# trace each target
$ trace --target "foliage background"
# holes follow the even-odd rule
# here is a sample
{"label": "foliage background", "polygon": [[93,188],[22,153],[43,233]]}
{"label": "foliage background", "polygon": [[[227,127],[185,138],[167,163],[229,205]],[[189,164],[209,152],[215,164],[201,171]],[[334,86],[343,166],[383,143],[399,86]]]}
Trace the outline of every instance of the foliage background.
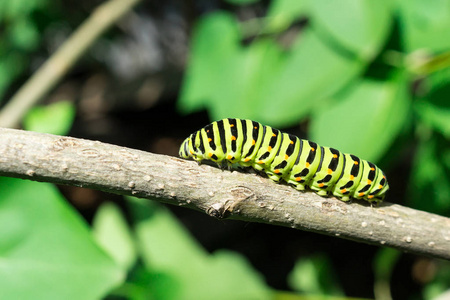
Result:
{"label": "foliage background", "polygon": [[[386,171],[392,188],[386,200],[446,216],[450,213],[450,1],[386,1],[275,0],[271,1],[146,1],[98,40],[51,93],[23,119],[24,129],[99,140],[158,153],[177,155],[178,147],[184,137],[213,120],[228,117],[250,118],[375,162]],[[450,266],[445,262],[305,232],[259,224],[215,220],[196,212],[84,189],[0,178],[0,290],[4,298],[129,299],[246,299],[343,297],[432,299],[449,292]],[[87,17],[101,1],[3,0],[0,4],[0,98],[3,105],[36,70]]]}

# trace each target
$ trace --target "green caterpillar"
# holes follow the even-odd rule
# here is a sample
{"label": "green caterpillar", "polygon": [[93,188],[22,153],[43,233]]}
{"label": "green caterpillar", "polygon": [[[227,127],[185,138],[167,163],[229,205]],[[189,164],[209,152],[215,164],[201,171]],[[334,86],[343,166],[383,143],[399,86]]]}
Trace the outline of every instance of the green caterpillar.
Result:
{"label": "green caterpillar", "polygon": [[197,161],[210,160],[220,165],[224,163],[230,164],[237,164],[244,167],[251,167],[259,171],[264,171],[270,179],[276,182],[284,181],[301,191],[308,187],[321,196],[333,195],[344,201],[348,201],[352,198],[357,199],[363,199],[371,203],[383,201],[386,192],[389,188],[385,174],[374,164],[350,154],[345,154],[333,148],[320,146],[315,143],[278,130],[251,120],[235,119],[229,118],[214,122],[195,132],[185,139],[180,148],[179,155],[184,158],[192,158]]}

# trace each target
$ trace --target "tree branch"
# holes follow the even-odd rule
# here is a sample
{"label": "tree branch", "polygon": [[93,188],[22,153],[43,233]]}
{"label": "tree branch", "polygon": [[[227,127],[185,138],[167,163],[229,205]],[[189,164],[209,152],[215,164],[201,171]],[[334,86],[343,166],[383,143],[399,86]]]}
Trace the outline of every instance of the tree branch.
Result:
{"label": "tree branch", "polygon": [[105,31],[134,7],[141,0],[109,0],[98,7],[92,14],[35,73],[9,101],[0,112],[0,127],[17,127],[20,121],[29,109],[34,105],[50,90],[55,86],[68,71],[78,59],[98,38]]}
{"label": "tree branch", "polygon": [[274,183],[268,179],[252,174],[225,171],[206,165],[198,165],[194,162],[93,141],[17,130],[0,128],[0,175],[61,184],[74,185],[120,194],[131,195],[204,211],[211,216],[274,224],[336,236],[370,244],[388,246],[404,251],[446,259],[450,259],[450,219],[440,216],[385,202],[378,207],[372,207],[361,202],[348,204],[333,198],[322,198],[310,192],[302,193],[288,186]]}

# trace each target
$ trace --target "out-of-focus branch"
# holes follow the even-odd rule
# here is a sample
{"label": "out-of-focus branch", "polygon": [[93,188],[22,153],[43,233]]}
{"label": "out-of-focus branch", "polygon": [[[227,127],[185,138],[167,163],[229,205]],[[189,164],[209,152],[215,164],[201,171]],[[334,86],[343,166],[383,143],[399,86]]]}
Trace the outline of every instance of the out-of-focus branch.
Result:
{"label": "out-of-focus branch", "polygon": [[92,14],[37,71],[33,75],[9,101],[0,113],[0,127],[17,127],[26,112],[54,87],[82,55],[93,43],[104,32],[125,14],[131,10],[140,0],[110,0],[99,6]]}
{"label": "out-of-focus branch", "polygon": [[286,185],[276,184],[265,178],[251,174],[245,174],[235,171],[231,172],[185,160],[131,149],[93,141],[17,130],[0,128],[0,175],[64,184],[80,186],[121,194],[131,195],[195,209],[203,211],[212,216],[273,224],[311,231],[381,246],[387,246],[410,252],[439,258],[450,259],[450,219],[440,216],[389,203],[383,203],[378,207],[357,203],[348,204],[334,198],[322,198],[311,192],[302,193]]}

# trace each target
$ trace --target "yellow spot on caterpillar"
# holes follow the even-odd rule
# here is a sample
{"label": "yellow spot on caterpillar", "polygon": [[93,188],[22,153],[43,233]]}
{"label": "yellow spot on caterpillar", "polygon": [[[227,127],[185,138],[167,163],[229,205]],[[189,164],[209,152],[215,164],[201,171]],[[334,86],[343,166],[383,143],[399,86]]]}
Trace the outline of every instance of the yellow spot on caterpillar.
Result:
{"label": "yellow spot on caterpillar", "polygon": [[277,170],[273,170],[275,171],[273,172],[277,174],[281,172],[280,171],[279,169],[275,169]]}
{"label": "yellow spot on caterpillar", "polygon": [[341,191],[342,193],[346,193],[347,191],[347,189],[346,188],[342,188]]}
{"label": "yellow spot on caterpillar", "polygon": [[367,180],[367,184],[371,184],[373,182],[370,180],[371,179]]}
{"label": "yellow spot on caterpillar", "polygon": [[286,154],[285,156],[285,160],[288,160],[289,159],[289,155]]}
{"label": "yellow spot on caterpillar", "polygon": [[309,168],[310,167],[310,163],[306,162],[306,168]]}
{"label": "yellow spot on caterpillar", "polygon": [[352,175],[350,175],[350,180],[353,181],[354,180],[354,176]]}
{"label": "yellow spot on caterpillar", "polygon": [[228,155],[227,158],[229,160],[230,160],[234,157],[232,155]]}
{"label": "yellow spot on caterpillar", "polygon": [[246,162],[250,161],[250,158],[246,158],[245,157],[244,162]]}
{"label": "yellow spot on caterpillar", "polygon": [[272,147],[270,145],[268,148],[269,153],[272,149]]}
{"label": "yellow spot on caterpillar", "polygon": [[385,175],[384,177],[383,175],[383,179],[386,179]]}
{"label": "yellow spot on caterpillar", "polygon": [[354,165],[358,165],[359,164],[358,161],[354,161]]}
{"label": "yellow spot on caterpillar", "polygon": [[211,131],[209,129],[205,131],[208,133]]}
{"label": "yellow spot on caterpillar", "polygon": [[326,184],[322,183],[320,183],[318,186],[321,188],[322,187]]}
{"label": "yellow spot on caterpillar", "polygon": [[235,125],[234,124],[230,124],[230,127],[234,127]]}
{"label": "yellow spot on caterpillar", "polygon": [[256,141],[254,140],[252,140],[252,145],[255,145],[256,143]]}
{"label": "yellow spot on caterpillar", "polygon": [[357,195],[360,197],[364,196],[365,193],[363,192],[361,192]]}
{"label": "yellow spot on caterpillar", "polygon": [[328,174],[332,174],[334,172],[330,169],[328,169],[327,172]]}
{"label": "yellow spot on caterpillar", "polygon": [[263,164],[264,162],[261,160],[256,163],[260,164]]}
{"label": "yellow spot on caterpillar", "polygon": [[338,158],[337,154],[334,154],[333,157],[334,159]]}
{"label": "yellow spot on caterpillar", "polygon": [[254,128],[255,130],[259,128],[257,127],[256,125]]}
{"label": "yellow spot on caterpillar", "polygon": [[208,156],[211,157],[213,156],[213,153],[208,153]]}
{"label": "yellow spot on caterpillar", "polygon": [[315,148],[311,147],[311,151],[314,152],[315,150]]}
{"label": "yellow spot on caterpillar", "polygon": [[235,141],[236,139],[235,135],[234,137],[233,135],[231,138],[232,141]]}
{"label": "yellow spot on caterpillar", "polygon": [[375,168],[371,167],[370,171],[371,169],[371,171],[375,171]]}
{"label": "yellow spot on caterpillar", "polygon": [[383,187],[383,185],[379,185],[378,188],[378,189],[382,189]]}
{"label": "yellow spot on caterpillar", "polygon": [[272,137],[276,137],[276,134],[274,133],[273,132]]}
{"label": "yellow spot on caterpillar", "polygon": [[300,177],[295,177],[295,181],[299,182],[300,181],[303,179]]}
{"label": "yellow spot on caterpillar", "polygon": [[194,153],[191,149],[190,152],[189,150],[190,154],[194,154]]}
{"label": "yellow spot on caterpillar", "polygon": [[211,142],[213,140],[210,138],[208,138],[208,142]]}
{"label": "yellow spot on caterpillar", "polygon": [[294,141],[290,141],[291,146],[293,143],[294,145]]}
{"label": "yellow spot on caterpillar", "polygon": [[371,199],[375,196],[371,195],[370,195],[366,198]]}

